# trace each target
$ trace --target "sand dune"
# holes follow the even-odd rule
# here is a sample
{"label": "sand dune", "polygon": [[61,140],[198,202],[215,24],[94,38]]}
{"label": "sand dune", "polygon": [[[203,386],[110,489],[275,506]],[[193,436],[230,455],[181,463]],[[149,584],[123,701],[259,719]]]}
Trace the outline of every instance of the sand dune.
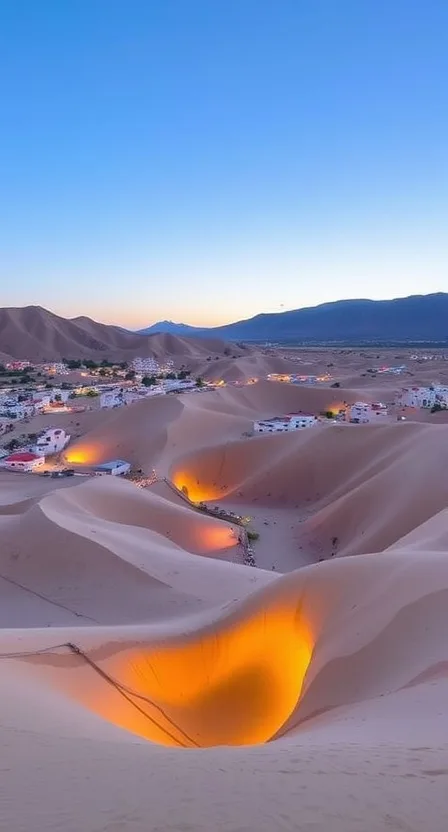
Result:
{"label": "sand dune", "polygon": [[152,335],[143,335],[130,332],[119,327],[102,324],[84,316],[72,319],[65,319],[38,306],[30,306],[19,308],[0,308],[0,353],[15,359],[32,359],[36,361],[54,360],[59,361],[65,358],[79,358],[125,360],[138,356],[164,359],[168,357],[188,359],[192,357],[204,359],[212,352],[220,356],[235,349],[224,342],[214,339],[193,339],[162,334]]}
{"label": "sand dune", "polygon": [[[154,466],[197,500],[210,499],[252,514],[263,543],[263,511],[277,527],[274,571],[242,566],[236,530],[227,522],[197,511],[162,481],[145,490],[113,478],[60,482],[3,474],[0,478],[0,657],[1,734],[5,758],[13,762],[3,775],[8,798],[1,810],[2,824],[9,829],[100,830],[224,830],[372,832],[388,829],[445,831],[446,823],[448,644],[447,486],[443,453],[448,429],[445,424],[392,423],[368,426],[325,425],[290,435],[247,437],[253,419],[291,410],[318,410],[359,397],[357,388],[298,388],[267,383],[147,401],[100,416],[66,452],[75,466],[120,455],[147,471]],[[294,552],[283,553],[285,523],[293,518],[312,564],[282,575],[284,564],[294,562]]]}

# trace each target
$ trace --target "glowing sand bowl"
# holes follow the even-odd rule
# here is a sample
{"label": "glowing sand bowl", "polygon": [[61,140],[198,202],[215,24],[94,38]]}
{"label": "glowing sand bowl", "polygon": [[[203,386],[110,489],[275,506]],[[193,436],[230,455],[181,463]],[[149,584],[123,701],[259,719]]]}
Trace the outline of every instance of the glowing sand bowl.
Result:
{"label": "glowing sand bowl", "polygon": [[[217,745],[247,745],[267,742],[283,726],[298,702],[304,677],[310,661],[313,646],[309,632],[297,606],[282,604],[277,601],[242,620],[234,621],[221,629],[211,629],[181,643],[140,650],[132,649],[120,653],[100,665],[112,676],[139,696],[127,701],[110,685],[99,679],[94,679],[94,687],[77,693],[87,706],[111,722],[153,742],[174,747],[207,747]],[[133,701],[147,716],[132,705]]]}
{"label": "glowing sand bowl", "polygon": [[95,464],[100,462],[102,458],[101,447],[92,445],[86,445],[81,445],[68,448],[65,453],[65,457],[68,463],[72,464],[87,465]]}
{"label": "glowing sand bowl", "polygon": [[223,491],[218,487],[211,484],[207,485],[199,483],[196,477],[191,473],[185,470],[175,471],[172,477],[173,482],[180,491],[183,491],[190,500],[195,503],[208,501],[224,497]]}

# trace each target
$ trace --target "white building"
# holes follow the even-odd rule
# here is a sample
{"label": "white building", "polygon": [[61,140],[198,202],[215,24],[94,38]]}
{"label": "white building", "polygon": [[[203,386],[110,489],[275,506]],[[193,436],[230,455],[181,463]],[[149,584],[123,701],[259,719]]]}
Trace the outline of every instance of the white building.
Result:
{"label": "white building", "polygon": [[363,424],[376,421],[380,418],[388,415],[387,406],[380,402],[371,403],[361,402],[357,402],[347,407],[346,415],[349,422]]}
{"label": "white building", "polygon": [[126,474],[130,472],[131,467],[130,463],[122,460],[117,459],[98,465],[94,467],[94,471],[95,475],[104,475],[121,476]]}
{"label": "white building", "polygon": [[110,390],[100,394],[100,408],[113,408],[121,406],[124,404],[123,396],[119,388]]}
{"label": "white building", "polygon": [[3,460],[2,465],[7,469],[12,471],[31,472],[40,467],[45,463],[45,458],[42,454],[38,454],[27,451],[14,452]]}
{"label": "white building", "polygon": [[54,427],[49,427],[38,437],[35,450],[38,454],[40,452],[46,455],[51,454],[59,453],[66,447],[70,440],[70,436],[63,429]]}
{"label": "white building", "polygon": [[399,398],[399,402],[402,406],[406,406],[420,408],[430,408],[435,404],[436,398],[436,392],[435,387],[429,387],[415,386],[408,388],[404,388]]}
{"label": "white building", "polygon": [[290,414],[279,417],[274,417],[270,419],[255,421],[253,427],[255,433],[271,433],[286,432],[311,427],[317,424],[318,420],[316,416],[312,414],[300,413],[302,414]]}

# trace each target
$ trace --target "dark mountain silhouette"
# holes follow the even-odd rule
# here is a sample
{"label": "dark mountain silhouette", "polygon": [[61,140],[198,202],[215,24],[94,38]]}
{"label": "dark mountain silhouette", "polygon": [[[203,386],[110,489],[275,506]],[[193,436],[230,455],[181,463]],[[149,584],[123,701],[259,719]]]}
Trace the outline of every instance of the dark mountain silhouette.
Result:
{"label": "dark mountain silhouette", "polygon": [[173,322],[165,320],[140,330],[139,329],[137,334],[149,335],[151,334],[164,333],[178,335],[194,336],[198,332],[203,332],[202,328],[191,326],[187,324]]}
{"label": "dark mountain silhouette", "polygon": [[[345,300],[322,304],[318,306],[279,313],[261,314],[249,319],[236,322],[220,327],[199,329],[186,327],[194,337],[215,337],[227,340],[262,341],[367,341],[442,341],[448,339],[448,293],[436,293],[381,301],[361,299]],[[172,334],[186,335],[185,323],[179,325],[164,321],[150,328],[151,332],[166,331],[158,328],[168,324]]]}

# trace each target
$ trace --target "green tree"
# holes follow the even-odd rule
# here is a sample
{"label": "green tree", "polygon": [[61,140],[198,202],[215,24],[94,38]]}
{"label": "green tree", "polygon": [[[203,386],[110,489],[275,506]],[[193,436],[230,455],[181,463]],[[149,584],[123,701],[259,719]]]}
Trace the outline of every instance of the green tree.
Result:
{"label": "green tree", "polygon": [[4,447],[11,452],[15,450],[16,448],[20,447],[20,443],[19,443],[18,439],[14,438],[7,443],[6,443]]}
{"label": "green tree", "polygon": [[170,372],[166,375],[166,379],[170,380],[174,380],[176,379],[176,375],[174,372]]}
{"label": "green tree", "polygon": [[201,377],[197,377],[196,380],[196,387],[200,388],[204,386],[204,382]]}
{"label": "green tree", "polygon": [[157,384],[156,379],[154,376],[148,377],[150,376],[144,376],[142,379],[142,383],[145,387],[149,387]]}
{"label": "green tree", "polygon": [[99,395],[97,390],[91,389],[87,391],[86,396],[91,397],[96,397]]}
{"label": "green tree", "polygon": [[255,531],[250,530],[248,531],[247,532],[247,537],[249,541],[255,541],[259,539],[259,533]]}
{"label": "green tree", "polygon": [[58,393],[57,395],[56,393],[53,400],[56,402],[61,402],[62,399],[61,394]]}

